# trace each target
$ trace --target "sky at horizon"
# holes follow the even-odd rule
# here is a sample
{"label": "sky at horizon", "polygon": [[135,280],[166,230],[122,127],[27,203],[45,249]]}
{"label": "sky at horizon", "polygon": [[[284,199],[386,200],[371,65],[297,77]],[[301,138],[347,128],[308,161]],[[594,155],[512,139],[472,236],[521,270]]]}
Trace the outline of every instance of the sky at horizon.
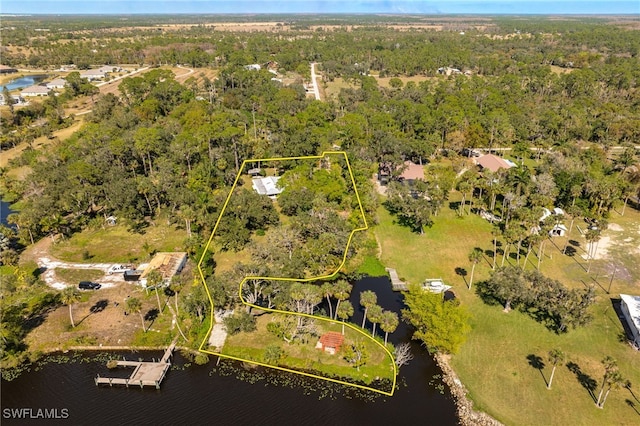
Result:
{"label": "sky at horizon", "polygon": [[376,13],[415,14],[604,14],[640,14],[640,0],[513,0],[336,0],[172,0],[0,0],[0,14],[193,14],[232,14],[301,13],[372,14]]}

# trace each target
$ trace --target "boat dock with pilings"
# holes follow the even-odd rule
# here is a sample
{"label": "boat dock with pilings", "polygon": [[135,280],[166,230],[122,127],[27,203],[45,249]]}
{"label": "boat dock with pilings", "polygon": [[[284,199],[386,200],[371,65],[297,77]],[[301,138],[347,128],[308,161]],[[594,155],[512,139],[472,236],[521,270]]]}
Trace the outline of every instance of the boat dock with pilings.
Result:
{"label": "boat dock with pilings", "polygon": [[124,378],[102,377],[99,375],[94,379],[96,386],[102,384],[111,386],[115,385],[136,386],[143,388],[146,386],[154,386],[159,389],[160,385],[171,365],[170,358],[176,345],[176,339],[171,344],[165,351],[163,357],[157,362],[128,361],[123,359],[117,361],[117,367],[133,367],[134,371],[129,378]]}
{"label": "boat dock with pilings", "polygon": [[397,273],[395,269],[391,268],[385,268],[385,269],[389,274],[391,281],[393,290],[396,291],[408,291],[408,287],[406,283],[399,278]]}

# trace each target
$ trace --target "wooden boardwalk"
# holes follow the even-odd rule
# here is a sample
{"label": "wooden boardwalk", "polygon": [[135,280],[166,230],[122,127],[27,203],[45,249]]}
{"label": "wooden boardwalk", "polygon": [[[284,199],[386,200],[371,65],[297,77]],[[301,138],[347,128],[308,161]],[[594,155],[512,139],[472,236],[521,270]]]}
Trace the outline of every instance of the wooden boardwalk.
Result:
{"label": "wooden boardwalk", "polygon": [[391,280],[393,291],[405,291],[409,290],[407,285],[404,281],[400,280],[397,273],[395,269],[391,268],[385,268],[385,269],[389,274]]}
{"label": "wooden boardwalk", "polygon": [[145,386],[154,386],[159,389],[160,385],[171,365],[170,358],[176,345],[176,339],[171,344],[165,351],[163,356],[159,362],[146,362],[121,360],[116,362],[118,367],[133,367],[134,369],[129,378],[123,378],[101,377],[99,375],[94,379],[96,386],[102,384],[114,385],[139,386],[142,388]]}

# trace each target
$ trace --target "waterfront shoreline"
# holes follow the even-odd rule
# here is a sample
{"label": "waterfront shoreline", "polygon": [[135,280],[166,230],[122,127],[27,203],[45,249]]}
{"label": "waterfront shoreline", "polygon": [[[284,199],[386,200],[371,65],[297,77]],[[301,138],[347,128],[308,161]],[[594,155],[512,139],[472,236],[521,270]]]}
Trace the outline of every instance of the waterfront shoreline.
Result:
{"label": "waterfront shoreline", "polygon": [[443,382],[449,387],[455,403],[456,408],[456,412],[460,425],[465,426],[504,426],[503,424],[484,412],[474,410],[472,401],[467,397],[467,390],[449,363],[449,357],[442,354],[434,354],[434,360],[443,372]]}

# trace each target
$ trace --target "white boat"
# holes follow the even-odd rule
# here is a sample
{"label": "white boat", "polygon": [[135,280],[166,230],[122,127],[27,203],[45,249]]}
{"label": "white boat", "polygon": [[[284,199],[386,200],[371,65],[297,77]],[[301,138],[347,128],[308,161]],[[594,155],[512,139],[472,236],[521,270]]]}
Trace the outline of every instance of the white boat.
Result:
{"label": "white boat", "polygon": [[442,279],[426,279],[422,286],[423,290],[427,290],[433,293],[439,294],[447,291],[453,287],[443,283]]}

